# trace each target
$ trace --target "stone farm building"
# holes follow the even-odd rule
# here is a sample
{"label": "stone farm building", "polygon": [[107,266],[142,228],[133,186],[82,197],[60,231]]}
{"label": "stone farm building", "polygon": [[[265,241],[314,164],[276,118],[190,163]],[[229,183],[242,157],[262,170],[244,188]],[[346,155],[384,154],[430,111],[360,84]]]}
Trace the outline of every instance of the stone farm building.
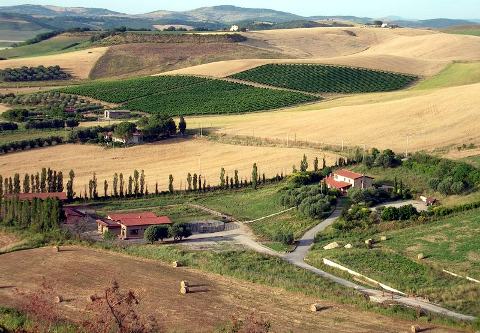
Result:
{"label": "stone farm building", "polygon": [[115,214],[113,213],[108,215],[106,219],[97,219],[97,225],[99,233],[103,234],[108,231],[122,239],[143,239],[145,231],[148,227],[158,225],[168,225],[173,224],[168,216],[157,216],[151,212],[137,212],[133,213]]}
{"label": "stone farm building", "polygon": [[144,136],[142,132],[136,131],[138,132],[134,132],[130,138],[126,139],[118,137],[117,138],[113,132],[109,132],[104,134],[104,139],[107,141],[112,141],[117,143],[128,144],[126,145],[134,144],[132,145],[141,144],[144,142]]}
{"label": "stone farm building", "polygon": [[107,120],[111,120],[120,119],[129,118],[131,114],[131,111],[127,110],[105,110],[104,113],[104,119]]}
{"label": "stone farm building", "polygon": [[354,188],[367,189],[373,186],[373,182],[374,178],[361,174],[353,172],[348,170],[343,169],[338,171],[337,171],[325,179],[326,184],[329,189],[337,189],[343,193],[347,193],[350,188]]}

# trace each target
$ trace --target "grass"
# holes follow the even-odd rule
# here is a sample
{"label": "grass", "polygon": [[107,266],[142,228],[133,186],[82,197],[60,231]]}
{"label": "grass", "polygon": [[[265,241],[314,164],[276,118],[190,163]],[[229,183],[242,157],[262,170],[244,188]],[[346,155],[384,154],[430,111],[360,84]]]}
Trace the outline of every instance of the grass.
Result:
{"label": "grass", "polygon": [[[309,259],[315,266],[324,268],[322,259],[327,258],[341,264],[406,293],[411,293],[423,296],[454,310],[475,315],[480,315],[480,304],[476,301],[480,295],[480,288],[475,283],[443,273],[443,269],[465,276],[480,279],[480,251],[478,245],[478,240],[480,233],[480,210],[474,210],[432,222],[405,227],[398,225],[392,230],[377,234],[372,234],[367,231],[363,233],[337,234],[327,232],[320,236],[317,244],[309,255]],[[355,245],[352,250],[342,249],[324,251],[322,247],[333,241],[337,241],[343,244],[350,243]],[[365,250],[363,240],[369,238],[379,240],[382,235],[387,236],[387,240],[381,242],[372,250]],[[423,253],[426,258],[422,261],[416,260],[419,253]]]}
{"label": "grass", "polygon": [[208,195],[203,197],[199,197],[195,202],[199,204],[232,216],[239,220],[245,221],[257,219],[284,210],[284,208],[280,203],[280,196],[279,191],[282,185],[275,185],[262,187],[257,190],[250,188],[244,189],[240,191],[228,192],[218,195]]}
{"label": "grass", "polygon": [[467,35],[480,36],[480,25],[473,25],[469,26],[458,26],[443,30],[443,32],[454,34]]}
{"label": "grass", "polygon": [[3,144],[11,142],[26,140],[30,140],[38,138],[43,138],[53,136],[60,136],[66,138],[69,131],[61,130],[19,130],[17,131],[10,131],[0,132],[0,144]]}
{"label": "grass", "polygon": [[289,212],[256,222],[250,224],[250,226],[256,235],[269,240],[274,239],[275,235],[281,232],[292,232],[295,239],[301,238],[305,232],[313,227],[322,221],[300,216],[294,211],[289,211]]}
{"label": "grass", "polygon": [[421,82],[412,89],[414,90],[420,90],[441,88],[465,85],[479,83],[480,81],[480,62],[472,62],[470,63],[453,63],[449,65],[443,70],[438,74],[426,80]]}
{"label": "grass", "polygon": [[63,52],[89,40],[90,37],[86,35],[60,35],[55,37],[54,37],[35,44],[27,45],[5,50],[0,50],[0,56],[8,59],[15,58],[30,57],[37,56],[46,55],[58,52]]}
{"label": "grass", "polygon": [[391,91],[403,88],[415,81],[417,78],[413,76],[373,70],[349,67],[328,65],[298,64],[289,65],[281,64],[271,64],[261,66],[236,74],[232,75],[233,78],[265,84],[273,86],[317,93],[323,92],[328,93],[360,93],[386,91]]}

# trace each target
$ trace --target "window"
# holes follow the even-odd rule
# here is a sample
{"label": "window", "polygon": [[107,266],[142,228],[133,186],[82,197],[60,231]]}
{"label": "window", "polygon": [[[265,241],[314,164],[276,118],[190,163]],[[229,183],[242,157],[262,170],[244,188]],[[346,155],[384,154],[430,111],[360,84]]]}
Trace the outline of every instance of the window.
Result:
{"label": "window", "polygon": [[131,235],[135,236],[139,234],[139,230],[137,229],[133,229],[130,231],[130,235]]}

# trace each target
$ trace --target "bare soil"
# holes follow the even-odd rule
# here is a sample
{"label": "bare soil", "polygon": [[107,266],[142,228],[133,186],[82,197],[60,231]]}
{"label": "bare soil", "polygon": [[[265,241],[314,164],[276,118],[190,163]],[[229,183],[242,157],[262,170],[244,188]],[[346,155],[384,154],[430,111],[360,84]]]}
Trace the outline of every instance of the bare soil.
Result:
{"label": "bare soil", "polygon": [[[211,332],[217,325],[227,321],[233,316],[242,318],[253,311],[271,322],[272,332],[407,332],[411,323],[357,310],[352,307],[319,300],[299,294],[253,284],[185,268],[173,268],[155,261],[143,260],[116,254],[77,247],[68,247],[57,253],[50,248],[46,248],[14,252],[0,256],[2,271],[0,278],[0,305],[15,306],[15,295],[12,289],[33,290],[38,288],[44,277],[66,301],[60,303],[59,308],[66,317],[74,321],[81,320],[90,295],[102,292],[115,278],[122,288],[134,290],[140,297],[140,309],[143,314],[155,316],[167,329],[190,332]],[[187,280],[204,291],[185,295],[179,293],[180,280]],[[326,310],[316,313],[309,312],[309,306],[313,303],[319,303],[325,306]],[[428,325],[429,332],[456,332],[451,329],[433,327]]]}

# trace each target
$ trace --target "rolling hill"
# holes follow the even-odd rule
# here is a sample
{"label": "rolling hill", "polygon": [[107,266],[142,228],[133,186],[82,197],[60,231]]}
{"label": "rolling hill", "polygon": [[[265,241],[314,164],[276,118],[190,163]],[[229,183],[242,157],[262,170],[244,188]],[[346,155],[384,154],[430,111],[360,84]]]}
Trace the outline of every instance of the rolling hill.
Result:
{"label": "rolling hill", "polygon": [[47,17],[66,16],[121,16],[126,14],[120,13],[101,8],[68,7],[41,5],[36,5],[24,4],[26,5],[6,6],[0,6],[0,13],[11,13],[28,15],[33,16]]}

